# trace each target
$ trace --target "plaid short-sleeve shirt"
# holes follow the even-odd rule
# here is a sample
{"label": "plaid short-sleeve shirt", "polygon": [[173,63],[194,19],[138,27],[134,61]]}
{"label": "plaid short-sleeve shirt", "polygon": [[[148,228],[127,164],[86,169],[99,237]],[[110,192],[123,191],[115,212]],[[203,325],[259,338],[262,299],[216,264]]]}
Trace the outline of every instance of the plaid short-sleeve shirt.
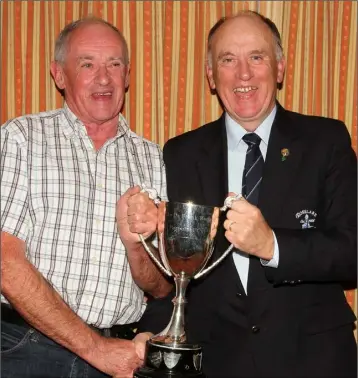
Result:
{"label": "plaid short-sleeve shirt", "polygon": [[1,229],[25,241],[27,258],[42,274],[70,307],[87,323],[99,327],[109,327],[114,324],[123,324],[138,321],[144,309],[143,293],[133,281],[125,250],[117,231],[115,216],[116,201],[130,187],[143,183],[149,187],[154,187],[162,199],[166,199],[165,168],[159,146],[138,136],[130,130],[123,116],[119,115],[117,135],[105,143],[100,150],[96,151],[83,125],[65,104],[64,109],[20,117],[10,121],[1,127]]}

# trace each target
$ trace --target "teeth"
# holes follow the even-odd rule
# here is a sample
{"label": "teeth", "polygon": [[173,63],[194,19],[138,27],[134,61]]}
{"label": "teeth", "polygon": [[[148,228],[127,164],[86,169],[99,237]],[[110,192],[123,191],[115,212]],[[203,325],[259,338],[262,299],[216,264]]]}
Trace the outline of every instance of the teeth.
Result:
{"label": "teeth", "polygon": [[248,87],[239,87],[234,89],[234,93],[238,92],[242,93],[246,93],[252,90],[256,90],[257,88],[258,87],[250,86]]}
{"label": "teeth", "polygon": [[105,92],[107,93],[95,93],[95,95],[100,96],[109,96],[112,94],[109,92]]}

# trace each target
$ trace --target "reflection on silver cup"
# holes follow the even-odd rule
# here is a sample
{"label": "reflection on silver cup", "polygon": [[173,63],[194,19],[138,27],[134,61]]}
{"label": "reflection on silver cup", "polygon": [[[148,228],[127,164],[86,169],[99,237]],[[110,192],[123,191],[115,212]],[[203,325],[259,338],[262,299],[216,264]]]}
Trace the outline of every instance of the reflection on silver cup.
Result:
{"label": "reflection on silver cup", "polygon": [[144,366],[135,372],[134,377],[140,378],[171,377],[176,374],[188,375],[194,378],[204,378],[201,368],[202,355],[200,346],[187,343],[184,326],[184,319],[185,291],[190,280],[198,278],[208,272],[224,259],[232,249],[232,245],[225,251],[219,259],[206,268],[208,262],[214,250],[219,220],[220,212],[226,210],[237,197],[227,197],[224,207],[204,206],[191,203],[167,202],[163,208],[164,214],[160,214],[160,218],[164,218],[164,231],[159,233],[159,253],[161,261],[159,261],[140,234],[141,240],[145,248],[162,271],[169,275],[173,275],[176,286],[176,296],[173,300],[174,308],[171,319],[167,327],[157,335],[153,336],[147,343],[145,362]]}
{"label": "reflection on silver cup", "polygon": [[216,232],[218,224],[219,208],[213,207],[196,205],[191,202],[187,203],[169,202],[165,204],[165,221],[164,232],[159,234],[160,242],[161,255],[163,262],[169,269],[174,276],[179,275],[183,272],[187,276],[192,277],[202,269],[210,258],[213,251]]}

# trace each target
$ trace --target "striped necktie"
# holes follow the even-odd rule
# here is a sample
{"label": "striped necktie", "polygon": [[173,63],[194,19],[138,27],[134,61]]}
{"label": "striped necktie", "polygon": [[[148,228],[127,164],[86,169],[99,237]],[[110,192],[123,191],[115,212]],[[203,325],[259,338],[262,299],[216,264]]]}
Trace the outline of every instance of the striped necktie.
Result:
{"label": "striped necktie", "polygon": [[262,177],[264,162],[259,146],[261,141],[261,139],[257,134],[253,133],[248,133],[242,138],[248,146],[243,174],[242,183],[242,194],[245,199],[252,204],[257,206],[258,202],[259,194],[259,189]]}
{"label": "striped necktie", "polygon": [[[242,182],[242,194],[247,201],[256,206],[258,205],[259,193],[259,189],[262,178],[264,162],[259,146],[262,139],[257,134],[253,133],[248,133],[242,138],[248,146],[245,163]],[[261,289],[266,287],[269,285],[267,281],[259,259],[257,257],[250,255],[250,260],[248,282],[247,286],[248,296],[253,289]]]}

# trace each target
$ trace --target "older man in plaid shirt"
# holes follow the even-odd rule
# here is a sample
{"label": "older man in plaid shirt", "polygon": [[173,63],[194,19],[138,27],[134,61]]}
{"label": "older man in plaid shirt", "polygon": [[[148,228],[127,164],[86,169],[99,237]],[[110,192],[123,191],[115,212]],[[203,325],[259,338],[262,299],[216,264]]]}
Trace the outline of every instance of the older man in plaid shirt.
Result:
{"label": "older man in plaid shirt", "polygon": [[156,228],[157,209],[137,185],[143,184],[155,188],[162,198],[166,198],[165,172],[160,147],[132,133],[124,117],[120,114],[129,80],[128,48],[122,34],[112,25],[100,19],[91,18],[79,20],[68,25],[59,35],[55,49],[55,60],[51,66],[51,72],[58,88],[63,91],[66,103],[62,109],[20,117],[9,121],[1,127],[1,219],[2,241],[1,257],[2,313],[2,377],[82,377],[129,376],[142,363],[145,335],[139,335],[132,341],[131,325],[139,320],[145,307],[143,292],[159,297],[168,293],[171,286],[154,265],[140,243],[137,232],[149,236]]}

